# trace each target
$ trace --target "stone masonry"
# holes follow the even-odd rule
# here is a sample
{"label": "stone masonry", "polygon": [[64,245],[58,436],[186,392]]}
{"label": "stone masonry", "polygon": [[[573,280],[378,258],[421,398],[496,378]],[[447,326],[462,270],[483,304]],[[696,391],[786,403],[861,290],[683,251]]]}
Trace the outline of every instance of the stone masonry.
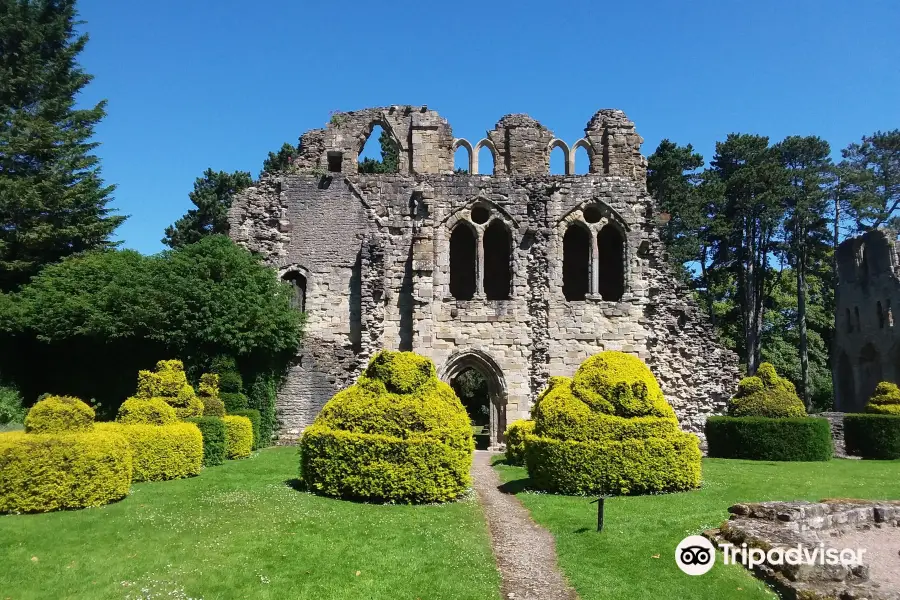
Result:
{"label": "stone masonry", "polygon": [[[264,256],[292,284],[308,318],[304,343],[278,396],[279,441],[291,444],[336,391],[352,383],[378,348],[413,350],[432,358],[446,382],[471,367],[486,377],[491,393],[491,442],[500,443],[506,424],[529,415],[530,406],[551,375],[571,375],[584,358],[608,348],[640,355],[656,374],[684,429],[701,435],[706,416],[721,413],[738,380],[737,357],[718,343],[702,311],[671,274],[657,228],[658,216],[646,188],[646,162],[639,152],[642,139],[622,111],[599,110],[587,124],[584,137],[570,146],[528,115],[507,115],[477,144],[454,137],[448,122],[426,107],[396,106],[335,114],[326,128],[301,135],[299,156],[287,173],[267,174],[235,200],[229,215],[232,238]],[[398,174],[358,174],[359,153],[376,124],[382,127],[400,148]],[[557,147],[564,151],[567,175],[549,175],[550,152]],[[483,146],[494,155],[494,174],[479,175],[477,156]],[[573,175],[575,150],[585,148],[591,167],[587,175]],[[454,152],[468,152],[468,174],[454,173]]]}
{"label": "stone masonry", "polygon": [[900,306],[900,266],[896,245],[896,233],[887,229],[871,231],[841,243],[837,250],[838,284],[836,288],[835,341],[833,364],[833,377],[835,384],[835,409],[844,412],[859,412],[863,410],[877,384],[882,381],[900,382],[900,328],[894,323],[893,306]]}

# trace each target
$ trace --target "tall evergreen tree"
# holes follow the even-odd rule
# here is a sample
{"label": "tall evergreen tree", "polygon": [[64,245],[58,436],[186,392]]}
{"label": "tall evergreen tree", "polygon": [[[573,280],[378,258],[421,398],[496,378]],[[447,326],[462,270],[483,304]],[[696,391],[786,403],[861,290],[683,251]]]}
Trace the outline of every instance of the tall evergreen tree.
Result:
{"label": "tall evergreen tree", "polygon": [[833,180],[833,166],[831,161],[829,144],[823,139],[813,136],[806,137],[790,136],[775,146],[782,165],[787,171],[788,183],[783,197],[785,217],[783,224],[785,249],[785,256],[796,278],[797,308],[796,314],[799,349],[801,395],[808,409],[812,409],[813,390],[810,374],[807,323],[807,276],[811,270],[820,274],[828,270],[829,228],[828,218],[830,190]]}
{"label": "tall evergreen tree", "polygon": [[298,153],[298,148],[286,141],[277,152],[269,152],[267,157],[264,161],[262,167],[262,173],[268,173],[283,172],[289,170]]}
{"label": "tall evergreen tree", "polygon": [[105,116],[105,101],[84,109],[76,108],[76,96],[92,81],[92,76],[84,72],[76,60],[88,41],[88,34],[76,34],[75,0],[0,0],[0,290],[12,289],[27,281],[45,265],[77,252],[114,246],[109,237],[125,217],[116,215],[108,207],[114,186],[104,185],[100,175],[99,159],[91,152],[99,145],[91,140],[97,123]]}
{"label": "tall evergreen tree", "polygon": [[900,129],[887,132],[877,132],[868,136],[863,136],[861,143],[853,143],[842,151],[843,159],[839,166],[842,190],[849,207],[849,217],[854,220],[856,232],[860,232],[886,225],[900,229],[900,217],[896,214],[900,206]]}
{"label": "tall evergreen tree", "polygon": [[193,191],[189,193],[189,198],[196,208],[192,209],[165,230],[165,237],[160,241],[172,248],[178,248],[198,241],[204,237],[217,234],[227,234],[229,229],[227,215],[232,203],[233,196],[251,185],[252,178],[249,172],[239,171],[229,173],[222,171],[216,172],[208,168],[200,178],[195,179]]}

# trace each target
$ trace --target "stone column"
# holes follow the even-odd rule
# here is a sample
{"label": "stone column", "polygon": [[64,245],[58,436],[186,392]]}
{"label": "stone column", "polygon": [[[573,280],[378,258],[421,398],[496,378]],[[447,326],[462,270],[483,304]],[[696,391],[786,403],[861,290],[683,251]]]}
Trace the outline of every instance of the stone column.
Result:
{"label": "stone column", "polygon": [[484,299],[484,250],[483,246],[484,230],[481,226],[476,229],[476,285],[475,298]]}
{"label": "stone column", "polygon": [[597,233],[590,229],[591,241],[590,272],[590,284],[589,295],[596,296],[599,294],[599,254]]}

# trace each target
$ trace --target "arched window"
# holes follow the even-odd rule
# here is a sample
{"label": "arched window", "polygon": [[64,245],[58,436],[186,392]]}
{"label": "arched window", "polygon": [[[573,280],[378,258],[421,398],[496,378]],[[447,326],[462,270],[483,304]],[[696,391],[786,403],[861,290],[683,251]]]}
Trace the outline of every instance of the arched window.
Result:
{"label": "arched window", "polygon": [[563,292],[566,300],[573,301],[584,300],[590,289],[591,235],[586,228],[574,223],[569,225],[563,239]]}
{"label": "arched window", "polygon": [[569,149],[562,140],[556,139],[550,143],[550,175],[566,175],[570,174],[569,169]]}
{"label": "arched window", "polygon": [[[863,347],[860,354],[859,363],[859,385],[860,399],[863,404],[870,398],[878,383],[883,381],[880,355],[876,348],[870,343]],[[859,406],[856,410],[861,410],[864,406]]]}
{"label": "arched window", "polygon": [[619,301],[624,293],[624,240],[618,229],[608,224],[600,230],[597,237],[598,253],[598,292],[604,301]]}
{"label": "arched window", "polygon": [[854,410],[855,406],[855,384],[853,370],[850,360],[845,352],[841,352],[838,363],[836,387],[838,394],[836,401],[836,410],[847,412]]}
{"label": "arched window", "polygon": [[573,155],[574,169],[572,174],[579,175],[587,174],[590,172],[591,162],[587,141],[583,140],[579,140],[573,147],[571,151]]}
{"label": "arched window", "polygon": [[493,148],[487,140],[482,140],[475,148],[477,155],[477,174],[492,175],[496,173],[496,157],[494,153]]}
{"label": "arched window", "polygon": [[294,293],[291,298],[291,305],[300,311],[305,313],[306,293],[307,282],[305,277],[298,271],[289,271],[282,276],[282,280],[290,284]]}
{"label": "arched window", "polygon": [[453,297],[459,300],[470,300],[474,297],[476,289],[476,246],[477,240],[474,232],[470,225],[464,222],[460,222],[454,228],[450,237],[450,292]]}
{"label": "arched window", "polygon": [[504,300],[510,298],[511,284],[511,237],[504,223],[498,219],[494,219],[485,231],[483,239],[484,259],[484,292],[488,300]]}
{"label": "arched window", "polygon": [[454,172],[457,174],[472,174],[473,170],[473,149],[470,143],[464,139],[459,139],[454,142]]}
{"label": "arched window", "polygon": [[375,125],[360,150],[358,172],[362,174],[373,173],[399,173],[399,147],[393,137],[379,125]]}

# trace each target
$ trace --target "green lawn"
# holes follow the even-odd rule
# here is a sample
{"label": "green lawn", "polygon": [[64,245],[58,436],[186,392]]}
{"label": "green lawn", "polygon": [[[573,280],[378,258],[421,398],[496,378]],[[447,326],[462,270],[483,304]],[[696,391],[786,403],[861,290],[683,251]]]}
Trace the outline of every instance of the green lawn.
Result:
{"label": "green lawn", "polygon": [[703,486],[699,491],[666,495],[612,498],[606,501],[605,526],[603,533],[596,533],[596,504],[589,504],[590,498],[519,492],[528,481],[524,468],[496,465],[503,479],[530,511],[535,521],[549,529],[555,535],[560,566],[583,600],[618,599],[749,599],[774,598],[774,594],[740,567],[718,564],[706,575],[694,577],[683,574],[674,562],[674,547],[686,536],[716,526],[727,518],[727,506],[740,501],[789,500],[818,500],[829,497],[880,499],[900,499],[900,462],[835,460],[825,463],[782,463],[704,459]]}
{"label": "green lawn", "polygon": [[354,503],[319,497],[293,489],[287,483],[298,475],[297,448],[267,448],[247,459],[204,470],[200,477],[170,482],[135,484],[128,499],[101,508],[35,515],[0,516],[0,599],[132,599],[143,598],[198,599],[423,599],[472,600],[499,599],[499,583],[481,510],[473,499],[440,506],[375,505]]}

